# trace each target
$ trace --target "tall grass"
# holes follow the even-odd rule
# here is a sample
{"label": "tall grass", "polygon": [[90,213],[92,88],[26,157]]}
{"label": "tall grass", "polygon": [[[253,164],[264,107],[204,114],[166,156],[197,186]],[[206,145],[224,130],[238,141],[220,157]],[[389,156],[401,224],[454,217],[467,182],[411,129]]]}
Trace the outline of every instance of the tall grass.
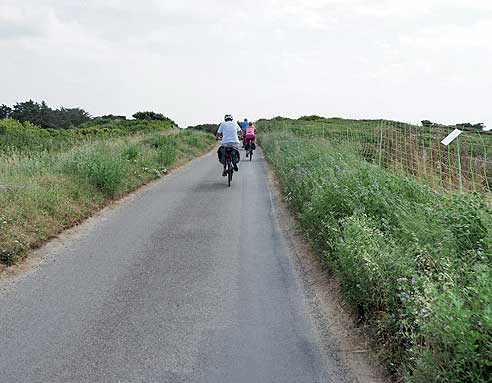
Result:
{"label": "tall grass", "polygon": [[161,176],[179,160],[191,158],[210,148],[214,141],[213,136],[198,132],[180,132],[176,130],[171,135],[152,132],[120,136],[97,137],[70,143],[64,150],[60,148],[47,150],[0,150],[0,202],[0,263],[11,265],[27,254],[29,250],[67,227],[74,225],[111,200],[119,197],[143,184]]}
{"label": "tall grass", "polygon": [[435,126],[419,126],[395,121],[379,120],[349,120],[337,118],[325,118],[312,116],[295,120],[278,118],[274,120],[261,120],[257,123],[259,130],[264,132],[287,131],[299,137],[328,139],[332,143],[348,143],[369,161],[381,166],[393,169],[426,183],[437,191],[492,192],[492,134],[474,129],[464,131],[461,136],[448,146],[441,145],[441,141],[452,131],[453,127]]}
{"label": "tall grass", "polygon": [[93,121],[83,124],[80,128],[74,129],[45,129],[28,122],[21,122],[11,119],[0,119],[0,152],[13,151],[24,151],[28,152],[39,151],[56,151],[65,150],[70,146],[79,145],[86,141],[104,140],[110,138],[128,136],[143,133],[157,133],[174,130],[172,123],[163,121],[141,120],[129,120]]}
{"label": "tall grass", "polygon": [[173,136],[161,136],[159,135],[152,138],[152,145],[157,151],[157,157],[159,162],[165,166],[169,166],[175,161],[177,153],[176,142],[176,138]]}
{"label": "tall grass", "polygon": [[348,142],[334,142],[328,139],[302,137],[287,130],[260,135],[261,143],[268,160],[276,170],[285,196],[296,213],[309,241],[338,277],[347,300],[370,325],[374,336],[384,351],[383,355],[391,371],[398,373],[409,382],[491,382],[492,373],[492,212],[484,195],[452,193],[438,194],[428,186],[392,170],[367,161],[359,150]]}

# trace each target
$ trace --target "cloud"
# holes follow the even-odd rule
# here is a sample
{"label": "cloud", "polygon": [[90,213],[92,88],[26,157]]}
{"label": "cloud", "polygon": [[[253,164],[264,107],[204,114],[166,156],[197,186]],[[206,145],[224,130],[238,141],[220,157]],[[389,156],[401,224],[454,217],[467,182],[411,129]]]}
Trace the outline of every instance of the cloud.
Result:
{"label": "cloud", "polygon": [[155,109],[170,115],[184,125],[215,120],[228,111],[255,116],[284,114],[295,115],[311,113],[357,117],[385,117],[415,121],[426,117],[440,121],[492,121],[492,113],[486,101],[492,85],[488,72],[492,62],[491,46],[488,41],[492,33],[492,3],[484,0],[467,1],[463,0],[312,0],[308,1],[282,0],[141,1],[117,0],[98,1],[28,0],[21,1],[3,0],[0,6],[0,48],[10,59],[0,61],[0,67],[5,79],[0,92],[0,102],[11,103],[29,98],[45,99],[51,104],[82,106],[94,114],[116,113],[129,115],[138,109]]}

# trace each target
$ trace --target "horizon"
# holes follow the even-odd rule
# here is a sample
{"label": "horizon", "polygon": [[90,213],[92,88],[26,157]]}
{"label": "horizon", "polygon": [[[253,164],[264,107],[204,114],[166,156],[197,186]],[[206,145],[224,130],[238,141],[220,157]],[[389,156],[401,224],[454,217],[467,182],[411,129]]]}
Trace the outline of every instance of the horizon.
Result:
{"label": "horizon", "polygon": [[[99,115],[93,115],[82,107],[78,106],[72,106],[62,105],[55,107],[50,105],[44,100],[35,100],[29,99],[24,101],[20,101],[17,103],[28,102],[32,102],[40,104],[44,102],[49,107],[53,109],[59,109],[63,108],[68,109],[75,108],[79,108],[89,113],[89,117],[93,119],[111,115],[116,117],[119,116],[123,117],[129,120],[135,119],[134,114],[138,112],[155,112],[164,115],[177,123],[179,128],[182,129],[192,128],[199,125],[218,124],[223,120],[217,122],[205,121],[192,125],[180,125],[174,118],[158,111],[142,110],[133,112],[129,115],[116,115],[112,113],[107,113]],[[382,118],[358,118],[335,116],[327,116],[316,114],[309,115],[303,114],[304,115],[290,116],[281,115],[265,117],[260,116],[257,118],[252,119],[247,117],[249,121],[255,122],[259,120],[271,120],[277,118],[283,118],[295,120],[301,119],[304,117],[317,117],[328,120],[332,119],[351,120],[362,121],[366,120],[375,121],[390,121],[421,126],[423,121],[429,121],[431,120],[424,119],[419,121],[411,122]],[[492,127],[483,122],[466,121],[444,124],[438,121],[430,121],[434,124],[440,125],[443,127],[460,127],[460,125],[468,124],[477,125],[483,125],[483,131],[488,131],[492,130]],[[243,117],[237,117],[233,116],[235,121],[243,121]],[[5,105],[9,107],[13,107],[13,105]],[[0,106],[5,104],[0,102]]]}

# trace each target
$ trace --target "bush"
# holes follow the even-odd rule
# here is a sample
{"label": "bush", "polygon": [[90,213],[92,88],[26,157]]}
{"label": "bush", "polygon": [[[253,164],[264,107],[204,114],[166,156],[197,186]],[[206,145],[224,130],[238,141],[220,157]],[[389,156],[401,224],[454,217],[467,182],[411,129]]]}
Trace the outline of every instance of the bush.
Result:
{"label": "bush", "polygon": [[318,137],[314,140],[299,138],[288,131],[259,136],[266,156],[275,168],[286,198],[298,216],[305,233],[315,249],[326,261],[339,278],[345,297],[372,327],[377,340],[385,348],[388,365],[405,376],[408,382],[489,382],[492,375],[492,280],[490,264],[492,257],[492,212],[484,196],[477,194],[436,194],[426,186],[368,162],[350,146],[330,143]]}
{"label": "bush", "polygon": [[159,148],[157,157],[158,159],[158,163],[162,166],[167,167],[171,165],[175,162],[176,158],[176,148],[171,146],[164,146],[160,148]]}
{"label": "bush", "polygon": [[130,144],[126,150],[124,151],[123,158],[124,158],[130,161],[134,160],[138,157],[139,153],[139,149],[137,145],[135,144]]}
{"label": "bush", "polygon": [[200,131],[209,133],[215,135],[217,131],[218,127],[218,124],[201,124],[199,125],[194,126],[190,126],[186,129],[192,129]]}
{"label": "bush", "polygon": [[398,297],[394,292],[398,290],[398,279],[403,277],[410,278],[413,262],[404,263],[400,260],[402,249],[390,238],[384,235],[371,220],[363,216],[354,216],[343,221],[339,242],[336,246],[336,251],[333,257],[336,264],[336,270],[348,300],[358,308],[361,313],[378,312],[396,313],[399,304]]}
{"label": "bush", "polygon": [[298,119],[301,121],[313,121],[324,120],[324,117],[323,117],[316,115],[310,115],[308,116],[303,116]]}
{"label": "bush", "polygon": [[481,265],[473,271],[469,282],[466,287],[457,285],[450,286],[444,290],[436,288],[432,291],[433,299],[432,310],[421,328],[422,338],[426,340],[421,350],[414,347],[413,354],[419,355],[414,375],[408,378],[413,382],[490,382],[492,375],[492,306],[492,270],[489,265]]}
{"label": "bush", "polygon": [[104,145],[100,145],[82,152],[77,153],[66,163],[64,168],[67,174],[85,179],[92,185],[102,192],[106,198],[114,198],[120,190],[125,178],[126,173],[126,163],[119,157],[112,154],[110,148]]}
{"label": "bush", "polygon": [[0,120],[0,151],[13,150],[26,152],[31,151],[48,151],[52,152],[66,150],[71,147],[89,140],[104,140],[110,137],[127,136],[141,133],[152,132],[160,132],[172,129],[172,125],[168,122],[164,121],[154,121],[148,120],[138,121],[114,120],[100,119],[83,124],[78,129],[47,129],[41,128],[28,122],[20,122],[10,119]]}
{"label": "bush", "polygon": [[163,115],[164,114],[157,113],[150,111],[146,111],[144,112],[139,112],[135,113],[132,117],[138,120],[148,120],[163,121],[168,123],[172,126],[177,128],[178,127],[179,127],[173,120]]}

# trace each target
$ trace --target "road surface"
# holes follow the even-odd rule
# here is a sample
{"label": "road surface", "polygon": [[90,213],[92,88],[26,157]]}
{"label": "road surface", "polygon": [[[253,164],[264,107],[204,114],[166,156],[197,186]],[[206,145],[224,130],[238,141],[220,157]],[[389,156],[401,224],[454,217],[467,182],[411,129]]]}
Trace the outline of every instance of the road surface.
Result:
{"label": "road surface", "polygon": [[352,380],[337,360],[336,353],[328,353],[319,336],[285,240],[277,225],[274,207],[267,183],[265,162],[259,152],[252,162],[242,162],[231,188],[227,188],[214,152],[144,189],[118,206],[106,210],[90,224],[84,224],[77,235],[69,235],[44,249],[49,255],[41,264],[0,293],[0,383],[57,382],[214,382],[293,382],[348,382]]}

